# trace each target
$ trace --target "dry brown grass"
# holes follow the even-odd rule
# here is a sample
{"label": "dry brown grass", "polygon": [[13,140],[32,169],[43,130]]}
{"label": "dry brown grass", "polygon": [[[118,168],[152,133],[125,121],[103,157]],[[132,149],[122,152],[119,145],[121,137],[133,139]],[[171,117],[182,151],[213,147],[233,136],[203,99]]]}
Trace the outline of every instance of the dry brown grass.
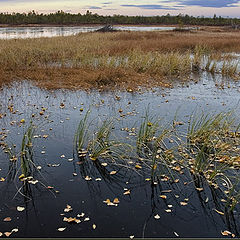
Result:
{"label": "dry brown grass", "polygon": [[198,46],[215,53],[230,52],[240,52],[240,32],[217,32],[199,31],[195,32],[130,32],[100,33],[86,33],[75,36],[32,39],[4,40],[0,40],[0,85],[16,79],[30,79],[40,86],[51,88],[80,88],[103,87],[133,86],[145,84],[161,84],[165,85],[164,80],[169,75],[177,77],[188,74],[190,70],[189,54]]}

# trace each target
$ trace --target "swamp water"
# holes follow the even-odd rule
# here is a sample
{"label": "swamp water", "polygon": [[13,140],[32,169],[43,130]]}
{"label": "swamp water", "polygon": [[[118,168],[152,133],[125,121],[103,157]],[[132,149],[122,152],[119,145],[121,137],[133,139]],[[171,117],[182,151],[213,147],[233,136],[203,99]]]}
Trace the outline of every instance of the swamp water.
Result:
{"label": "swamp water", "polygon": [[[225,209],[226,203],[222,201],[222,193],[203,182],[198,184],[186,169],[180,169],[171,170],[164,166],[157,174],[153,175],[149,164],[143,163],[137,159],[130,148],[119,145],[119,151],[115,155],[109,151],[107,158],[104,154],[98,159],[79,157],[74,139],[80,120],[84,119],[88,110],[90,111],[87,121],[87,126],[90,142],[95,138],[105,119],[111,131],[110,138],[136,148],[136,139],[140,126],[147,112],[149,119],[149,126],[151,118],[160,119],[163,126],[171,125],[173,121],[183,122],[176,127],[182,132],[186,132],[191,114],[209,113],[214,114],[231,111],[236,118],[240,121],[240,82],[226,82],[225,86],[220,89],[214,85],[221,85],[222,77],[213,79],[211,75],[203,74],[197,83],[189,83],[170,89],[162,89],[144,90],[136,92],[126,91],[105,92],[91,91],[69,91],[61,90],[49,91],[37,88],[27,82],[15,83],[11,86],[2,88],[0,96],[0,136],[3,149],[0,153],[0,187],[1,191],[0,204],[0,233],[10,232],[12,237],[139,237],[222,237],[222,233],[239,236],[240,232],[239,208],[237,204],[231,213]],[[24,180],[23,171],[21,148],[24,133],[31,128],[31,121],[34,129],[30,144],[24,147],[32,150],[28,152],[33,167],[31,171],[31,178]],[[12,153],[17,159],[11,158],[5,151],[10,147]],[[86,149],[87,142],[82,145]]]}
{"label": "swamp water", "polygon": [[[103,27],[104,26],[83,26],[69,27],[65,26],[67,27],[6,27],[0,28],[0,39],[8,39],[29,38],[49,37],[60,36],[66,36],[75,35],[79,33],[86,32],[92,32],[97,30]],[[176,28],[174,27],[153,27],[131,26],[114,26],[115,31],[116,30],[127,31],[160,31],[173,30]]]}

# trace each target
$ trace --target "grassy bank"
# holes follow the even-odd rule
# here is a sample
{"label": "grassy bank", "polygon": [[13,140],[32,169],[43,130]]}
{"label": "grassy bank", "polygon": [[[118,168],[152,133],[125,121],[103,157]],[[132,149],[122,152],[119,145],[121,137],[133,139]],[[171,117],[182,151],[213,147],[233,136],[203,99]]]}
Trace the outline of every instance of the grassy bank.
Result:
{"label": "grassy bank", "polygon": [[[168,77],[183,78],[187,76],[193,71],[203,70],[224,75],[239,77],[237,70],[237,63],[232,61],[235,58],[230,55],[223,55],[223,53],[236,52],[240,52],[240,32],[221,32],[217,33],[202,31],[193,33],[165,32],[134,32],[98,33],[86,33],[75,36],[32,39],[4,40],[0,40],[0,71],[1,75],[0,80],[0,84],[8,83],[15,79],[30,79],[35,81],[39,86],[51,88],[79,88],[124,86],[127,87],[146,84],[170,86],[172,84]],[[224,61],[220,67],[216,67],[218,61]]]}

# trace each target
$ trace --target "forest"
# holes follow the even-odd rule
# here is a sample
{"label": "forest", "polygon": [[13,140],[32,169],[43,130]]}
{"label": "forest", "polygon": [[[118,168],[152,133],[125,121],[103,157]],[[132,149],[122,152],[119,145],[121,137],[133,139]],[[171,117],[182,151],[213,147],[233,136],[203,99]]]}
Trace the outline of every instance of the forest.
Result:
{"label": "forest", "polygon": [[0,24],[16,25],[25,24],[55,24],[60,25],[71,24],[75,25],[80,24],[145,24],[149,25],[158,24],[164,24],[169,25],[173,24],[184,25],[226,26],[236,26],[240,25],[240,18],[226,18],[219,16],[214,15],[213,17],[204,17],[202,16],[196,17],[185,15],[180,14],[176,16],[171,16],[170,14],[159,16],[129,16],[119,15],[107,16],[99,15],[88,10],[87,10],[85,14],[78,13],[76,14],[67,13],[63,11],[58,11],[54,13],[45,14],[36,12],[34,10],[28,13],[0,13]]}

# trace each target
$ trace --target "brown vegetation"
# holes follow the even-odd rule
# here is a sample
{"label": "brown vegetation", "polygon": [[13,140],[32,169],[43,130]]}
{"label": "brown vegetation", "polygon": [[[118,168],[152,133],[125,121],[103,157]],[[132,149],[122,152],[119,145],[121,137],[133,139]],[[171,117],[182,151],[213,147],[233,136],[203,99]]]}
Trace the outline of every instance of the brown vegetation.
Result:
{"label": "brown vegetation", "polygon": [[9,82],[15,79],[29,79],[33,80],[41,86],[51,88],[74,88],[105,87],[134,86],[151,83],[160,84],[167,84],[162,80],[170,76],[178,77],[185,76],[191,72],[191,62],[190,54],[197,50],[197,57],[199,57],[199,52],[210,53],[217,56],[224,52],[240,52],[240,32],[218,32],[220,33],[201,31],[194,32],[127,32],[105,33],[83,33],[75,36],[32,39],[0,40],[0,85]]}

